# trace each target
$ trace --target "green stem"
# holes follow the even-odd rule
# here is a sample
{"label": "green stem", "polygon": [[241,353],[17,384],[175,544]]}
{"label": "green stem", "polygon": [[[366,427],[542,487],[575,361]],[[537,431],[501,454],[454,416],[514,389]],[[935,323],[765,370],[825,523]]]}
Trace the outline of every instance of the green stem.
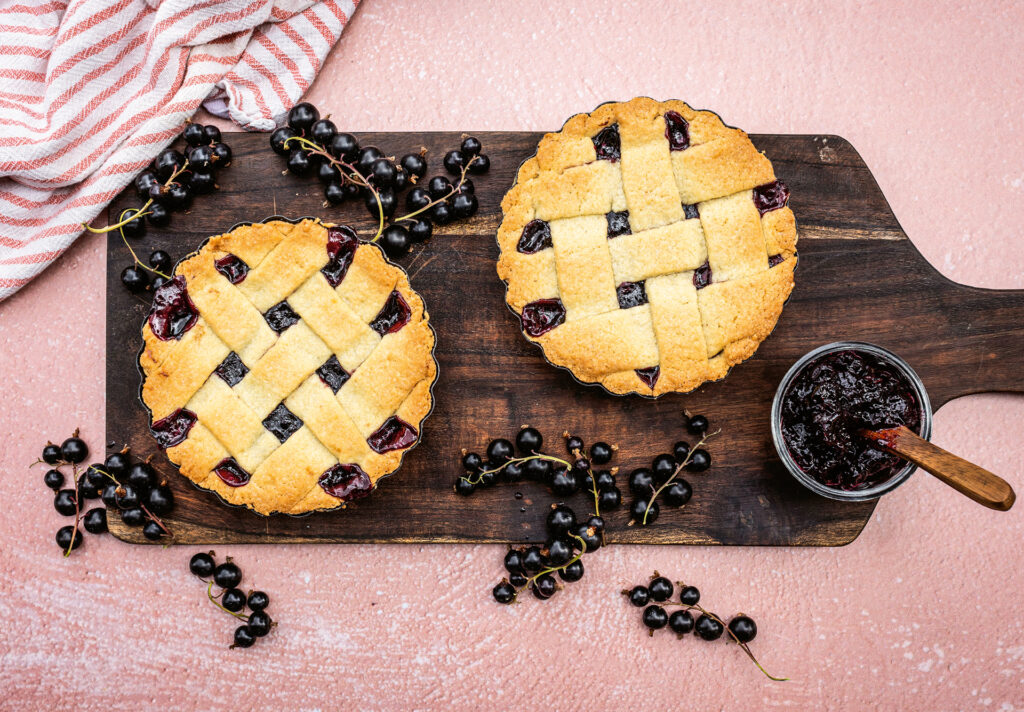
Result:
{"label": "green stem", "polygon": [[701,447],[707,439],[721,432],[720,429],[713,433],[705,434],[694,446],[688,453],[683,462],[679,464],[671,476],[659,487],[655,490],[644,512],[641,524],[646,526],[649,510],[661,492],[673,482],[689,463],[692,458],[693,452]]}
{"label": "green stem", "polygon": [[212,594],[213,581],[208,581],[208,598],[214,605],[226,613],[244,621],[248,622],[249,618],[245,614],[230,611],[222,606],[222,605]]}
{"label": "green stem", "polygon": [[507,464],[525,462],[530,460],[539,459],[546,460],[559,463],[569,468],[571,467],[570,463],[560,458],[542,453],[536,453],[532,455],[516,458],[511,458],[499,467],[479,471],[475,476],[475,480],[473,475],[465,476],[461,478],[475,485],[480,483],[483,475],[500,472]]}

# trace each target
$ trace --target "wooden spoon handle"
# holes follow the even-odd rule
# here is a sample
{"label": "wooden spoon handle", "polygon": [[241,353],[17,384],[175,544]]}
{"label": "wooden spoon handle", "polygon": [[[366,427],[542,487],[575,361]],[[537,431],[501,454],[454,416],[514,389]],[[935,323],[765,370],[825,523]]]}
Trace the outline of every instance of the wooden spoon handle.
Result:
{"label": "wooden spoon handle", "polygon": [[863,435],[872,439],[884,449],[912,462],[963,494],[984,506],[1001,511],[1008,511],[1015,502],[1015,494],[1009,483],[992,473],[945,450],[920,437],[905,426],[877,431],[863,431]]}

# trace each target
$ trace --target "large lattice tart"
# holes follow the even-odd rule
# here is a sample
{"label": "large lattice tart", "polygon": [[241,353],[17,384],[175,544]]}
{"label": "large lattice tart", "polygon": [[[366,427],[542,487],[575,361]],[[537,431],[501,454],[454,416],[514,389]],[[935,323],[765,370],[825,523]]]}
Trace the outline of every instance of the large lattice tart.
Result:
{"label": "large lattice tart", "polygon": [[611,103],[569,119],[560,132],[543,136],[535,156],[526,161],[502,203],[504,216],[498,234],[501,253],[497,273],[507,284],[507,303],[520,317],[525,336],[541,346],[548,361],[567,368],[581,381],[600,383],[611,392],[653,394],[690,391],[706,381],[722,378],[732,366],[751,356],[772,330],[793,287],[797,236],[794,217],[787,205],[789,190],[776,178],[770,161],[756,149],[743,131],[726,126],[715,113],[695,111],[683,102],[639,98],[623,103]]}
{"label": "large lattice tart", "polygon": [[152,310],[143,329],[145,346],[139,360],[144,373],[142,396],[152,415],[152,433],[184,476],[228,501],[264,513],[296,513],[335,508],[369,493],[380,478],[397,469],[405,451],[417,442],[422,421],[431,409],[436,366],[432,353],[435,339],[422,300],[411,288],[405,272],[386,261],[378,247],[359,242],[353,230],[306,219],[295,224],[279,220],[243,226],[209,239],[199,251],[177,265],[173,279],[156,291]]}

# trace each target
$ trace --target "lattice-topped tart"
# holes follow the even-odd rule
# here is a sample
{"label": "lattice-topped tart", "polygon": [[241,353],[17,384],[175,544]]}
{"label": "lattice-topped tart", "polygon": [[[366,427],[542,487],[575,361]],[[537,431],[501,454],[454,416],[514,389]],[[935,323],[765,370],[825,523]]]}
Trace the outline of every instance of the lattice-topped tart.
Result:
{"label": "lattice-topped tart", "polygon": [[771,164],[742,130],[727,127],[715,113],[694,110],[682,102],[639,98],[623,103],[611,103],[569,119],[560,132],[543,136],[535,156],[521,165],[516,183],[503,199],[498,273],[507,284],[507,302],[520,318],[524,334],[542,347],[548,361],[567,368],[581,381],[599,383],[611,392],[653,395],[692,390],[705,381],[723,378],[731,366],[751,356],[772,330],[793,287],[797,235],[787,187],[776,178]]}
{"label": "lattice-topped tart", "polygon": [[379,479],[397,469],[405,452],[419,440],[421,424],[432,408],[431,387],[438,371],[432,354],[435,340],[422,299],[412,290],[405,272],[387,261],[378,247],[360,242],[351,229],[308,219],[295,223],[279,220],[242,226],[209,239],[199,251],[177,265],[173,278],[157,290],[143,333],[145,346],[139,360],[144,373],[142,399],[151,411],[153,435],[185,477],[227,501],[263,513],[297,513],[336,508],[370,493]]}

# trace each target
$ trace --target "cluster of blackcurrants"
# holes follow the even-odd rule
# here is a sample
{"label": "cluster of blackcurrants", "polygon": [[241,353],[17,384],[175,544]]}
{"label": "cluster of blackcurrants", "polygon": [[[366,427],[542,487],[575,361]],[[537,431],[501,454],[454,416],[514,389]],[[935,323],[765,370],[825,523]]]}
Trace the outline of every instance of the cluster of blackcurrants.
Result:
{"label": "cluster of blackcurrants", "polygon": [[680,508],[689,502],[693,493],[690,483],[680,476],[683,470],[696,473],[705,471],[711,466],[711,457],[707,450],[701,447],[706,438],[709,425],[708,419],[702,415],[688,416],[687,426],[690,433],[702,438],[692,450],[687,441],[679,441],[674,444],[672,453],[659,454],[653,459],[651,468],[639,468],[632,471],[629,477],[629,488],[634,497],[630,512],[632,522],[642,526],[651,525],[660,515],[659,496],[668,507]]}
{"label": "cluster of blackcurrants", "polygon": [[[92,463],[80,475],[77,468],[88,456],[88,447],[76,432],[59,446],[49,442],[42,450],[42,461],[52,467],[44,475],[44,484],[55,492],[54,507],[60,515],[75,517],[75,524],[61,527],[56,534],[57,545],[68,554],[83,543],[80,527],[93,534],[100,534],[108,531],[107,514],[108,509],[118,509],[124,522],[130,526],[143,526],[143,533],[148,539],[158,540],[168,533],[158,517],[171,511],[174,504],[173,493],[164,482],[158,482],[157,474],[149,464],[132,460],[127,450],[109,455],[103,463]],[[76,482],[74,488],[64,488],[66,474],[59,468],[70,465]],[[95,507],[82,514],[82,509],[86,500],[101,499],[105,507]]]}
{"label": "cluster of blackcurrants", "polygon": [[182,134],[186,147],[184,155],[172,147],[163,150],[148,168],[140,173],[134,180],[135,192],[144,203],[142,208],[125,210],[121,217],[123,234],[130,238],[141,238],[147,229],[142,216],[154,227],[165,227],[170,224],[172,212],[188,210],[195,196],[211,193],[217,188],[216,171],[230,164],[233,155],[230,147],[222,141],[221,131],[215,126],[188,123]]}
{"label": "cluster of blackcurrants", "polygon": [[509,548],[503,563],[509,575],[493,588],[493,597],[498,603],[509,604],[516,600],[518,593],[528,586],[539,600],[547,600],[561,588],[555,577],[555,572],[563,582],[574,582],[580,580],[584,574],[582,555],[592,553],[602,546],[605,526],[603,519],[596,514],[583,521],[579,521],[574,511],[564,504],[553,504],[546,520],[547,540],[543,547]]}
{"label": "cluster of blackcurrants", "polygon": [[[444,225],[475,214],[479,206],[473,182],[465,173],[482,174],[490,168],[489,158],[482,154],[480,141],[472,136],[465,137],[460,150],[447,153],[445,164],[459,179],[454,185],[445,176],[434,176],[423,186],[419,185],[428,170],[424,151],[406,154],[397,163],[375,146],[361,146],[353,134],[339,131],[332,120],[321,117],[316,107],[306,101],[293,106],[288,115],[287,125],[277,129],[270,135],[270,144],[274,152],[285,157],[288,171],[300,178],[315,173],[323,184],[325,200],[332,205],[339,205],[349,200],[362,199],[369,214],[383,224],[376,238],[389,256],[397,257],[406,253],[413,243],[423,242],[433,236],[433,225]],[[400,192],[411,187],[404,197],[409,214],[394,219]],[[459,166],[449,165],[448,157],[457,157]],[[384,220],[391,223],[383,228]]]}
{"label": "cluster of blackcurrants", "polygon": [[[670,601],[676,591],[673,582],[655,571],[648,584],[635,586],[621,592],[634,607],[643,608],[642,620],[651,636],[656,631],[667,627],[681,638],[691,632],[705,641],[719,640],[727,632],[730,640],[738,644],[765,675],[774,680],[785,679],[770,676],[754,657],[747,644],[757,636],[757,625],[751,617],[741,613],[731,618],[727,625],[715,614],[708,611],[700,605],[701,592],[696,587],[679,583],[679,602]],[[666,611],[666,607],[678,607],[670,614]],[[692,611],[699,613],[695,620]]]}
{"label": "cluster of blackcurrants", "polygon": [[[544,437],[536,428],[525,426],[515,436],[515,445],[509,440],[501,438],[492,440],[486,450],[486,461],[476,452],[463,451],[462,464],[465,472],[456,479],[454,487],[458,495],[469,496],[479,487],[487,487],[499,482],[535,481],[549,486],[556,496],[569,497],[584,488],[594,494],[597,513],[604,507],[611,510],[621,504],[621,493],[616,485],[615,476],[617,469],[593,471],[593,466],[609,464],[616,451],[615,447],[600,441],[592,444],[588,455],[584,455],[585,445],[581,438],[564,432],[565,444],[571,461],[541,452]],[[514,457],[517,449],[520,457]]]}
{"label": "cluster of blackcurrants", "polygon": [[[233,642],[229,648],[247,648],[252,646],[258,638],[266,636],[276,624],[265,610],[269,604],[269,596],[261,590],[250,590],[247,595],[238,587],[242,580],[242,571],[229,557],[221,564],[217,564],[212,551],[208,553],[198,553],[192,556],[189,563],[191,573],[207,582],[207,594],[210,601],[219,608],[240,620],[245,622],[236,628]],[[212,590],[215,584],[221,591],[215,595]],[[251,611],[247,614],[242,611],[247,607]]]}
{"label": "cluster of blackcurrants", "polygon": [[[169,279],[173,263],[171,256],[165,250],[154,250],[149,257],[149,265],[150,269],[146,269],[138,262],[124,269],[121,275],[122,284],[133,294],[141,294],[151,287],[154,292]],[[154,275],[151,280],[149,275],[151,271]]]}

